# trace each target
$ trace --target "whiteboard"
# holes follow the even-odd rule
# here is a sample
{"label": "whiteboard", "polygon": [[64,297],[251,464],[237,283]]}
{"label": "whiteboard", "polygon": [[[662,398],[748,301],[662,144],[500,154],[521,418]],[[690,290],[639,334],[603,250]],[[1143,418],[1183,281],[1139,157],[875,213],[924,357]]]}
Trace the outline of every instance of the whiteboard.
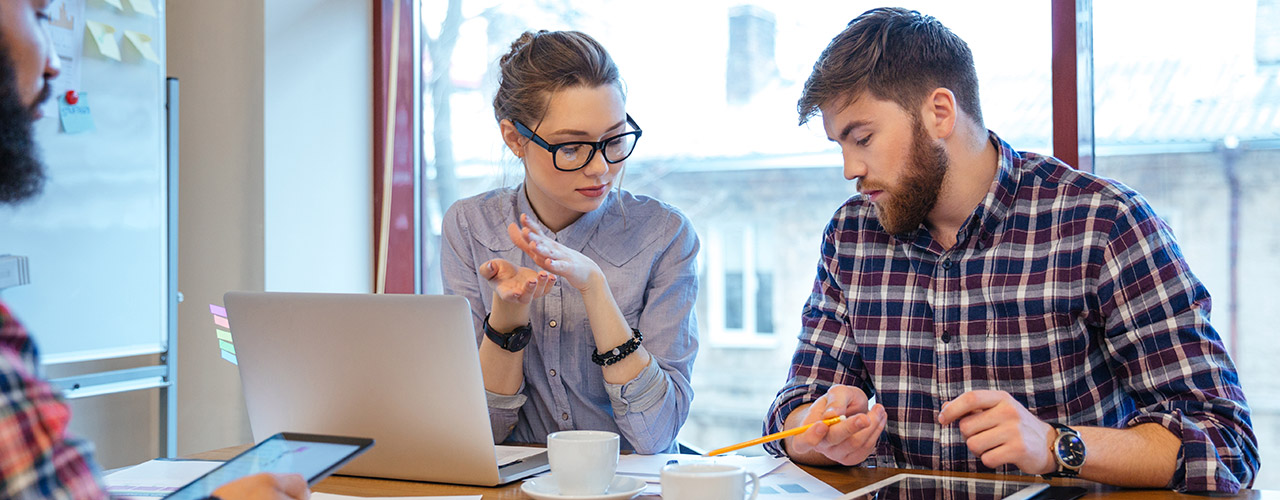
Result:
{"label": "whiteboard", "polygon": [[[63,77],[54,83],[55,97],[72,86],[88,100],[95,130],[77,134],[63,133],[56,107],[46,107],[45,117],[36,122],[36,138],[46,164],[47,182],[41,196],[17,207],[0,208],[0,254],[28,256],[31,284],[0,290],[0,296],[34,336],[45,364],[74,362],[162,352],[166,349],[168,321],[168,179],[166,159],[164,0],[122,1],[120,10],[103,0],[55,0],[52,14],[56,22],[63,5],[70,11],[82,10],[84,19],[113,26],[121,62],[102,57],[90,34],[81,35],[79,61],[63,59]],[[159,62],[148,61],[124,35],[126,29],[149,35]],[[158,15],[151,17],[134,9],[138,2],[149,2]]]}

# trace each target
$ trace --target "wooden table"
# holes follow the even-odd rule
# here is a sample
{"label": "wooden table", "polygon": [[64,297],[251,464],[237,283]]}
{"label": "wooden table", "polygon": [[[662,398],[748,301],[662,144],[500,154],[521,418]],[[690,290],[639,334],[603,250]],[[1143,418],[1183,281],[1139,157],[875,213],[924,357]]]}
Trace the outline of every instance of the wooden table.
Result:
{"label": "wooden table", "polygon": [[[530,498],[519,490],[520,481],[500,487],[479,487],[334,475],[320,482],[313,491],[356,496],[417,496],[482,495],[484,500],[526,500]],[[821,467],[801,466],[805,471],[842,492],[849,492],[899,473],[925,474],[929,471],[894,469],[869,469],[846,467]],[[1186,495],[1166,490],[1127,490],[1082,480],[1066,479],[1054,479],[1051,484],[1080,486],[1090,490],[1082,499],[1095,499],[1099,498],[1136,500],[1149,499],[1204,499],[1204,496]],[[226,460],[247,449],[251,445],[242,445],[193,455],[187,458],[211,460]],[[1217,498],[1280,500],[1280,492],[1248,490],[1234,496]],[[1033,479],[1019,476],[1012,477],[996,474],[984,474],[931,472],[936,475],[1005,480]],[[642,496],[638,499],[653,500],[658,496]]]}

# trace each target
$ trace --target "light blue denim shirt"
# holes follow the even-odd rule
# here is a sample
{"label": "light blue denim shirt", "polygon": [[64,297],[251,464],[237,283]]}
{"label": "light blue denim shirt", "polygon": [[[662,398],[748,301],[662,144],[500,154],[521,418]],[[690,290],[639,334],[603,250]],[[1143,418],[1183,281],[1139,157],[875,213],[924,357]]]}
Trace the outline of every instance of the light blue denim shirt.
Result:
{"label": "light blue denim shirt", "polygon": [[[693,394],[690,384],[691,367],[698,347],[694,308],[697,292],[696,258],[700,243],[691,223],[677,209],[654,199],[619,190],[610,193],[604,204],[553,235],[555,240],[586,255],[599,265],[629,326],[640,330],[652,361],[635,379],[620,385],[605,382],[601,367],[593,363],[590,355],[597,350],[581,293],[560,279],[549,294],[533,302],[530,313],[534,336],[524,351],[524,384],[516,395],[487,394],[495,443],[545,443],[548,433],[572,429],[609,430],[620,434],[623,448],[646,454],[676,451],[676,435],[687,418]],[[477,341],[483,342],[482,321],[492,306],[492,288],[475,270],[489,259],[502,258],[525,267],[538,268],[509,238],[506,227],[524,213],[535,216],[522,186],[498,189],[456,202],[444,215],[441,266],[445,293],[463,296],[471,303]]]}

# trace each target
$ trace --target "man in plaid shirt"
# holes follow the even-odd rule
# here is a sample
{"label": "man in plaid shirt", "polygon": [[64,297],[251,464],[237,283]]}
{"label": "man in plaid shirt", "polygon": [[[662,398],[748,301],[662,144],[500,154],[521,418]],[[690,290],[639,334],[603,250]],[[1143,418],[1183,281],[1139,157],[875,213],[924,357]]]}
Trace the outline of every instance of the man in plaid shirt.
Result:
{"label": "man in plaid shirt", "polygon": [[[803,329],[787,383],[778,394],[764,426],[767,433],[819,422],[803,434],[767,445],[771,452],[805,463],[1076,476],[1121,486],[1231,493],[1252,482],[1259,467],[1257,443],[1236,371],[1209,319],[1210,296],[1188,268],[1169,229],[1139,194],[1114,181],[1077,171],[1053,158],[1015,151],[982,124],[973,59],[967,45],[932,17],[901,9],[873,9],[853,20],[820,55],[799,102],[801,122],[820,112],[827,136],[842,148],[845,178],[858,181],[858,193],[837,211],[825,231],[814,290],[803,311]],[[852,417],[830,426],[817,421],[837,414]]]}
{"label": "man in plaid shirt", "polygon": [[[41,376],[36,347],[24,328],[13,317],[7,307],[0,303],[0,499],[94,499],[107,497],[98,478],[98,468],[91,458],[91,445],[66,433],[71,411],[59,393]],[[32,122],[41,116],[40,106],[50,97],[50,81],[59,74],[59,63],[47,31],[51,0],[0,0],[0,206],[20,203],[39,192],[43,179],[43,167],[34,153]],[[214,492],[223,499],[305,499],[309,494],[305,480],[299,475],[257,474],[226,484]]]}

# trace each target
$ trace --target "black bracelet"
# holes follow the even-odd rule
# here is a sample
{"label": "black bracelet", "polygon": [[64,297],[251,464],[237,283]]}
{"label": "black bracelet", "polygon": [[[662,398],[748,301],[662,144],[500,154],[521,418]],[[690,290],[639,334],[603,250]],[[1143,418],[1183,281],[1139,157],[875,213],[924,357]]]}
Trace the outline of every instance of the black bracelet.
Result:
{"label": "black bracelet", "polygon": [[632,338],[615,348],[604,354],[596,352],[592,352],[592,361],[598,365],[607,366],[617,363],[635,351],[641,344],[643,337],[639,330],[632,328],[633,334]]}

